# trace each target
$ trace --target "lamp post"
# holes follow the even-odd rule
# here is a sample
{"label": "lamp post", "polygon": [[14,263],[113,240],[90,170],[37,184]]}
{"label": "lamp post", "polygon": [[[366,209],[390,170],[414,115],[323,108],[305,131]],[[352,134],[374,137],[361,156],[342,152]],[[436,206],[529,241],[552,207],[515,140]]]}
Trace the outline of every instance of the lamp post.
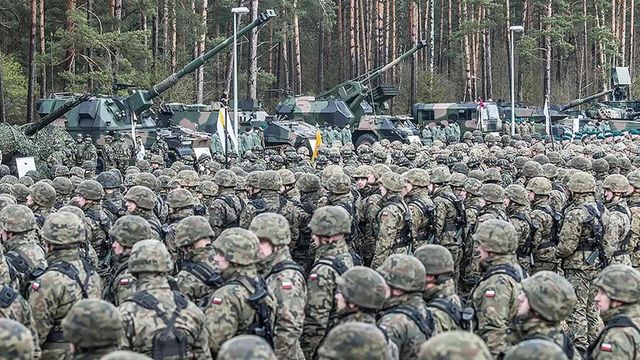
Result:
{"label": "lamp post", "polygon": [[510,44],[511,66],[511,77],[510,75],[511,84],[511,136],[515,135],[515,84],[514,46],[514,32],[524,32],[524,26],[509,26],[510,36]]}
{"label": "lamp post", "polygon": [[[237,97],[238,99],[237,88],[237,20],[240,15],[249,13],[249,9],[246,7],[236,7],[231,10],[233,14],[234,19],[234,23],[233,50],[233,93],[234,131],[235,138],[238,139],[238,104]],[[236,151],[239,156],[239,149],[240,148],[236,147]]]}

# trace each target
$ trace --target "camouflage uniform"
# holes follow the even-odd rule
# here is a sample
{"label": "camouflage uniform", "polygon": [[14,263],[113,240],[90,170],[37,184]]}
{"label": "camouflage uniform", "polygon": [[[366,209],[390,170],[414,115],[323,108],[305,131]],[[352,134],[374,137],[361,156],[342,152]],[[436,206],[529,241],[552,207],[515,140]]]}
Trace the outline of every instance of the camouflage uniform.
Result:
{"label": "camouflage uniform", "polygon": [[111,244],[108,235],[109,230],[111,226],[111,222],[109,218],[102,209],[101,201],[104,197],[104,191],[101,184],[96,181],[92,180],[83,180],[77,188],[76,193],[85,201],[80,207],[83,211],[88,221],[89,228],[88,241],[97,252],[100,263],[100,270],[101,276],[106,271],[107,263],[107,257],[111,249]]}
{"label": "camouflage uniform", "polygon": [[167,197],[167,203],[169,206],[169,213],[167,219],[167,223],[162,226],[164,241],[173,258],[177,258],[177,253],[178,251],[176,241],[176,226],[181,220],[194,215],[194,198],[190,191],[182,188],[180,188],[171,190]]}
{"label": "camouflage uniform", "polygon": [[301,193],[299,208],[303,210],[296,212],[297,217],[296,222],[299,226],[298,239],[294,244],[290,245],[290,249],[294,260],[304,268],[308,272],[313,264],[315,255],[315,250],[313,242],[311,238],[311,232],[308,225],[314,212],[317,208],[317,203],[320,197],[320,179],[316,176],[312,174],[304,174],[296,181],[296,186]]}
{"label": "camouflage uniform", "polygon": [[636,170],[626,175],[632,187],[632,191],[628,198],[628,203],[631,214],[631,220],[629,244],[629,250],[630,248],[632,266],[636,269],[640,269],[640,191],[640,171]]}
{"label": "camouflage uniform", "polygon": [[265,279],[270,292],[274,295],[277,302],[277,312],[274,330],[274,350],[279,359],[305,359],[299,341],[301,335],[304,321],[304,309],[307,292],[304,269],[292,261],[288,246],[291,241],[291,237],[287,222],[283,216],[273,213],[264,213],[255,217],[252,221],[249,228],[262,242],[268,242],[273,247],[273,252],[261,259],[258,268],[261,274]]}
{"label": "camouflage uniform", "polygon": [[152,232],[152,239],[163,239],[164,233],[161,228],[160,222],[153,211],[157,202],[157,197],[149,188],[142,186],[132,186],[127,192],[124,197],[125,203],[128,202],[135,204],[135,209],[132,211],[127,210],[127,214],[140,216],[149,222]]}
{"label": "camouflage uniform", "polygon": [[92,161],[95,163],[97,160],[97,150],[93,143],[92,142],[92,138],[88,136],[84,138],[84,145],[82,149],[82,161],[79,163],[82,163],[87,160]]}
{"label": "camouflage uniform", "polygon": [[563,328],[562,323],[569,315],[577,300],[575,292],[570,283],[562,276],[552,272],[543,270],[522,281],[522,287],[523,291],[520,295],[519,301],[522,303],[526,297],[529,307],[528,311],[524,313],[519,312],[515,320],[515,338],[511,341],[515,344],[532,339],[538,339],[555,344],[563,349],[568,359],[578,360],[582,358],[581,353],[575,349],[570,336]]}
{"label": "camouflage uniform", "polygon": [[106,171],[101,173],[96,177],[96,181],[100,183],[105,191],[105,195],[102,204],[103,209],[105,213],[110,219],[112,223],[116,221],[118,217],[122,216],[125,214],[123,193],[120,190],[122,183],[119,176],[114,172],[110,171]]}
{"label": "camouflage uniform", "polygon": [[50,267],[30,286],[28,299],[30,306],[33,311],[34,319],[42,350],[42,359],[66,359],[70,358],[68,343],[62,332],[61,322],[74,303],[84,298],[100,298],[101,282],[99,277],[88,262],[80,258],[80,251],[76,246],[84,240],[84,228],[80,219],[71,213],[65,212],[59,212],[49,216],[43,225],[41,233],[42,237],[49,247],[49,252],[47,258]]}
{"label": "camouflage uniform", "polygon": [[207,346],[207,329],[205,325],[205,317],[202,311],[179,292],[170,290],[168,273],[173,270],[173,262],[168,251],[164,245],[157,240],[143,240],[138,242],[133,246],[129,263],[130,272],[137,278],[137,292],[131,297],[125,300],[119,307],[124,330],[124,335],[121,340],[120,348],[126,350],[132,350],[151,356],[161,349],[154,348],[157,338],[161,336],[163,330],[170,327],[173,331],[168,337],[182,336],[181,346],[173,347],[164,350],[172,353],[175,358],[204,359],[212,359]]}
{"label": "camouflage uniform", "polygon": [[179,271],[176,276],[176,280],[182,292],[193,302],[198,305],[202,305],[206,304],[214,289],[215,285],[211,283],[211,280],[218,272],[213,260],[214,252],[210,244],[215,235],[208,222],[208,220],[200,216],[189,216],[179,222],[175,228],[175,246],[180,250],[181,256],[181,260],[178,264]]}
{"label": "camouflage uniform", "polygon": [[169,152],[169,149],[167,144],[163,137],[158,135],[156,138],[156,140],[150,149],[151,154],[154,154],[160,156],[164,159],[166,158]]}
{"label": "camouflage uniform", "polygon": [[[612,239],[613,253],[607,255],[611,257],[613,263],[631,266],[631,259],[629,254],[630,248],[630,244],[631,212],[624,197],[630,187],[629,181],[622,175],[615,174],[607,176],[602,185],[605,204],[609,214],[609,221],[606,230]],[[611,193],[611,199],[607,199],[607,193]]]}
{"label": "camouflage uniform", "polygon": [[[608,297],[610,304],[605,310],[600,303],[600,315],[605,324],[604,328],[588,348],[587,355],[589,359],[635,359],[639,357],[640,335],[638,328],[640,324],[640,272],[626,265],[611,265],[603,270],[594,280],[593,285],[599,289],[598,298]],[[617,307],[612,304],[614,300],[620,303]]]}
{"label": "camouflage uniform", "polygon": [[118,349],[119,341],[123,334],[121,318],[116,307],[109,303],[102,300],[88,299],[84,299],[74,304],[62,322],[62,327],[65,337],[74,347],[73,353],[74,359],[84,360],[95,359],[99,358]]}
{"label": "camouflage uniform", "polygon": [[329,329],[335,315],[335,292],[336,278],[355,264],[344,237],[330,242],[326,238],[342,235],[347,236],[351,231],[351,225],[348,212],[339,206],[328,206],[319,208],[315,211],[309,225],[313,235],[316,246],[316,261],[311,270],[307,283],[308,288],[305,309],[305,319],[302,336],[300,342],[306,358],[312,359],[323,338]]}
{"label": "camouflage uniform", "polygon": [[[212,354],[216,355],[224,342],[237,335],[258,332],[262,333],[268,342],[272,342],[273,327],[276,311],[276,301],[262,278],[257,275],[256,265],[259,260],[259,241],[255,234],[240,228],[231,228],[222,232],[213,244],[216,252],[216,257],[223,257],[228,266],[224,268],[220,267],[220,262],[216,261],[225,282],[223,286],[215,291],[205,310],[207,327],[209,332],[209,347]],[[264,317],[261,317],[254,307],[248,302],[248,298],[258,293],[262,295],[256,307],[262,308]]]}
{"label": "camouflage uniform", "polygon": [[[562,226],[560,230],[557,251],[558,256],[563,259],[562,267],[565,275],[576,291],[578,301],[569,319],[568,324],[573,333],[573,339],[576,346],[581,352],[585,351],[590,340],[595,338],[601,326],[594,300],[595,288],[591,287],[591,282],[595,277],[599,269],[603,267],[602,261],[608,261],[605,254],[612,253],[613,247],[608,245],[606,235],[599,238],[597,232],[603,232],[608,215],[605,208],[596,204],[594,196],[595,188],[595,181],[592,175],[582,172],[576,172],[571,177],[567,185],[573,194],[572,201],[565,211]],[[597,252],[601,253],[601,257],[597,257]]]}
{"label": "camouflage uniform", "polygon": [[133,215],[125,215],[116,221],[110,230],[109,236],[114,243],[118,243],[123,249],[120,255],[114,251],[114,255],[111,265],[111,272],[105,282],[105,288],[103,294],[103,298],[117,306],[136,292],[136,278],[129,272],[129,260],[131,249],[136,242],[147,239],[151,239],[154,236],[150,225],[144,218]]}
{"label": "camouflage uniform", "polygon": [[391,289],[391,297],[386,299],[378,325],[391,341],[398,347],[400,359],[415,359],[420,351],[420,346],[435,333],[431,312],[427,309],[421,294],[424,288],[425,270],[421,262],[412,256],[401,254],[394,254],[388,257],[385,261],[377,270],[385,280]]}
{"label": "camouflage uniform", "polygon": [[392,359],[385,336],[381,330],[373,325],[360,322],[349,322],[337,326],[328,333],[324,342],[318,351],[318,360],[336,360],[345,359],[362,360],[369,359],[373,360]]}
{"label": "camouflage uniform", "polygon": [[538,225],[532,221],[530,216],[531,208],[527,190],[520,185],[512,184],[505,189],[505,195],[509,200],[509,204],[506,210],[509,222],[513,225],[517,233],[519,246],[516,252],[519,264],[528,274],[531,267],[532,247],[533,237],[537,229]]}
{"label": "camouflage uniform", "polygon": [[522,273],[516,262],[515,254],[518,243],[516,230],[511,224],[503,220],[491,219],[480,223],[474,236],[474,241],[488,253],[488,257],[481,263],[486,270],[483,276],[471,293],[470,302],[475,311],[477,324],[476,333],[485,340],[492,354],[496,357],[505,352],[509,345],[508,338],[508,328],[511,320],[517,313],[517,298],[521,290],[520,281]]}
{"label": "camouflage uniform", "polygon": [[504,360],[535,360],[539,359],[560,360],[567,360],[567,357],[561,347],[552,342],[541,339],[529,339],[531,340],[526,340],[518,344],[509,350],[504,356]]}
{"label": "camouflage uniform", "polygon": [[225,342],[221,347],[216,360],[230,360],[245,359],[268,360],[278,360],[270,345],[262,338],[252,335],[239,335]]}
{"label": "camouflage uniform", "polygon": [[237,183],[237,178],[235,174],[228,170],[221,170],[216,173],[213,180],[219,188],[218,194],[212,203],[209,209],[209,223],[217,236],[224,230],[229,227],[238,226],[240,214],[245,204],[235,195],[234,188]]}
{"label": "camouflage uniform", "polygon": [[[28,330],[31,334],[31,339],[32,345],[35,355],[34,359],[40,359],[41,353],[39,339],[32,312],[28,302],[14,289],[7,285],[0,286],[0,294],[2,294],[2,298],[0,301],[0,319],[8,319],[16,321],[28,328]],[[0,336],[0,343],[3,343],[7,340]],[[1,350],[0,351],[0,358],[7,353]],[[0,349],[3,347],[0,344]]]}
{"label": "camouflage uniform", "polygon": [[127,167],[130,163],[132,158],[131,149],[128,143],[125,139],[121,137],[120,133],[116,132],[114,136],[113,149],[115,153],[116,166],[120,171],[124,173]]}
{"label": "camouflage uniform", "polygon": [[460,360],[492,360],[493,358],[487,346],[481,338],[474,334],[466,331],[456,330],[437,334],[422,344],[418,359],[421,360],[439,359]]}
{"label": "camouflage uniform", "polygon": [[30,187],[30,194],[28,197],[26,205],[33,211],[36,222],[40,228],[43,224],[47,216],[52,213],[52,207],[56,197],[55,189],[49,184],[42,182],[38,182]]}
{"label": "camouflage uniform", "polygon": [[559,266],[560,259],[557,257],[556,252],[560,222],[560,214],[556,213],[550,204],[549,195],[551,193],[552,185],[550,181],[543,177],[535,177],[528,182],[527,188],[533,195],[530,216],[532,221],[536,223],[538,227],[535,233],[531,247],[533,261],[531,262],[530,275],[543,270],[558,272],[562,271]]}
{"label": "camouflage uniform", "polygon": [[34,356],[38,355],[35,351],[33,343],[34,341],[33,337],[27,328],[22,324],[11,319],[1,318],[0,321],[0,358],[4,360],[31,360],[35,358]]}
{"label": "camouflage uniform", "polygon": [[428,194],[428,187],[430,180],[428,173],[425,170],[417,168],[418,169],[412,169],[403,174],[404,181],[411,184],[412,190],[405,194],[405,199],[410,213],[412,224],[412,237],[414,241],[414,248],[417,248],[427,243],[433,235],[433,223],[435,219],[435,206]]}
{"label": "camouflage uniform", "polygon": [[116,158],[116,153],[114,149],[113,137],[110,134],[105,137],[105,143],[102,148],[102,156],[104,163],[104,169],[107,170],[116,167],[117,163]]}

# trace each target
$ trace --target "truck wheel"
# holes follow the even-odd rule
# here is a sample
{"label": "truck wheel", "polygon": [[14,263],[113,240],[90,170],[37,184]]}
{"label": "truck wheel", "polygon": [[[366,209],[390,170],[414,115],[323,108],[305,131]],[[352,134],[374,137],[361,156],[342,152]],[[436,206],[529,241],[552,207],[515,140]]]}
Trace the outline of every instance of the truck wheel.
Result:
{"label": "truck wheel", "polygon": [[359,136],[355,144],[356,144],[356,148],[363,144],[366,144],[370,146],[374,144],[377,140],[376,137],[370,134],[364,134],[360,136]]}

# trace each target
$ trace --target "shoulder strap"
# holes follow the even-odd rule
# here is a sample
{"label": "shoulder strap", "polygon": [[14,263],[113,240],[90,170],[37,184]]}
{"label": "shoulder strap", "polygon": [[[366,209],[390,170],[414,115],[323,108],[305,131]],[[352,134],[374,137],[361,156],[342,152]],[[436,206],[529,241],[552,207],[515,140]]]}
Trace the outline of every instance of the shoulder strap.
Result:
{"label": "shoulder strap", "polygon": [[265,278],[269,278],[270,276],[281,272],[285,270],[294,270],[298,272],[302,275],[303,278],[305,278],[305,273],[304,268],[303,268],[299,265],[293,261],[289,260],[285,260],[273,266],[271,270],[265,277]]}
{"label": "shoulder strap", "polygon": [[76,282],[80,287],[82,294],[83,298],[88,298],[88,294],[86,290],[86,284],[89,277],[89,273],[87,273],[87,278],[84,283],[80,280],[79,276],[79,272],[77,268],[72,264],[65,261],[61,261],[50,265],[47,269],[47,271],[56,271],[63,274]]}
{"label": "shoulder strap", "polygon": [[522,279],[520,274],[514,266],[508,265],[500,265],[490,268],[484,275],[481,281],[483,281],[494,275],[503,274],[508,276],[512,278],[519,283]]}
{"label": "shoulder strap", "polygon": [[8,308],[14,301],[17,297],[18,296],[18,292],[13,289],[12,287],[8,286],[4,286],[0,291],[0,308]]}
{"label": "shoulder strap", "polygon": [[420,210],[423,214],[423,215],[428,217],[429,216],[435,211],[434,207],[430,206],[424,201],[420,198],[413,198],[408,202],[408,206],[409,205],[415,204]]}
{"label": "shoulder strap", "polygon": [[534,339],[538,339],[547,341],[559,345],[562,349],[568,359],[573,359],[575,351],[572,340],[564,331],[560,331],[563,338],[562,344],[557,343],[555,339],[545,334],[540,334],[540,333],[529,336],[523,337],[522,341]]}
{"label": "shoulder strap", "polygon": [[435,327],[433,318],[427,310],[427,317],[423,316],[414,306],[404,304],[395,307],[387,312],[385,314],[396,313],[403,314],[409,318],[417,325],[421,332],[425,335],[427,339],[430,338],[434,331]]}
{"label": "shoulder strap", "polygon": [[6,259],[10,262],[13,267],[21,273],[25,274],[31,270],[34,266],[31,260],[20,250],[14,249],[15,250],[8,251],[5,255]]}
{"label": "shoulder strap", "polygon": [[204,262],[198,261],[185,260],[181,262],[182,269],[194,276],[203,283],[208,285],[211,279],[214,274],[214,270]]}
{"label": "shoulder strap", "polygon": [[327,257],[320,259],[317,263],[317,264],[321,264],[329,266],[335,270],[340,275],[341,275],[348,270],[348,268],[340,258],[336,257]]}
{"label": "shoulder strap", "polygon": [[597,345],[609,330],[613,328],[621,328],[628,327],[633,328],[640,335],[640,328],[627,316],[623,315],[619,315],[614,317],[609,321],[605,325],[605,326],[601,331],[596,340],[590,344],[586,352],[590,356]]}
{"label": "shoulder strap", "polygon": [[229,195],[220,195],[219,198],[226,203],[229,207],[233,208],[236,212],[240,212],[241,209],[239,210],[236,205],[237,205]]}
{"label": "shoulder strap", "polygon": [[447,313],[456,324],[460,327],[462,318],[461,308],[447,297],[438,297],[429,302],[427,306],[436,308]]}

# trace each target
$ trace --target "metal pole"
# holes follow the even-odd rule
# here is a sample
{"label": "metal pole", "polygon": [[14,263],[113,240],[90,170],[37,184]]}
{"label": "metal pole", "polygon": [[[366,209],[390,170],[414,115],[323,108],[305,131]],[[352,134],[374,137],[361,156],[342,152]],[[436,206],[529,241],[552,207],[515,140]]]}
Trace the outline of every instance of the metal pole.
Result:
{"label": "metal pole", "polygon": [[[234,26],[233,49],[233,98],[234,96],[233,105],[233,109],[234,113],[233,117],[234,121],[234,133],[237,142],[238,136],[238,120],[237,83],[237,21],[238,13],[234,13]],[[236,146],[236,152],[239,156],[239,150]]]}
{"label": "metal pole", "polygon": [[515,83],[514,79],[515,75],[514,66],[514,33],[512,29],[510,32],[511,36],[510,37],[510,44],[511,66],[511,75],[510,77],[511,87],[511,136],[515,135]]}

